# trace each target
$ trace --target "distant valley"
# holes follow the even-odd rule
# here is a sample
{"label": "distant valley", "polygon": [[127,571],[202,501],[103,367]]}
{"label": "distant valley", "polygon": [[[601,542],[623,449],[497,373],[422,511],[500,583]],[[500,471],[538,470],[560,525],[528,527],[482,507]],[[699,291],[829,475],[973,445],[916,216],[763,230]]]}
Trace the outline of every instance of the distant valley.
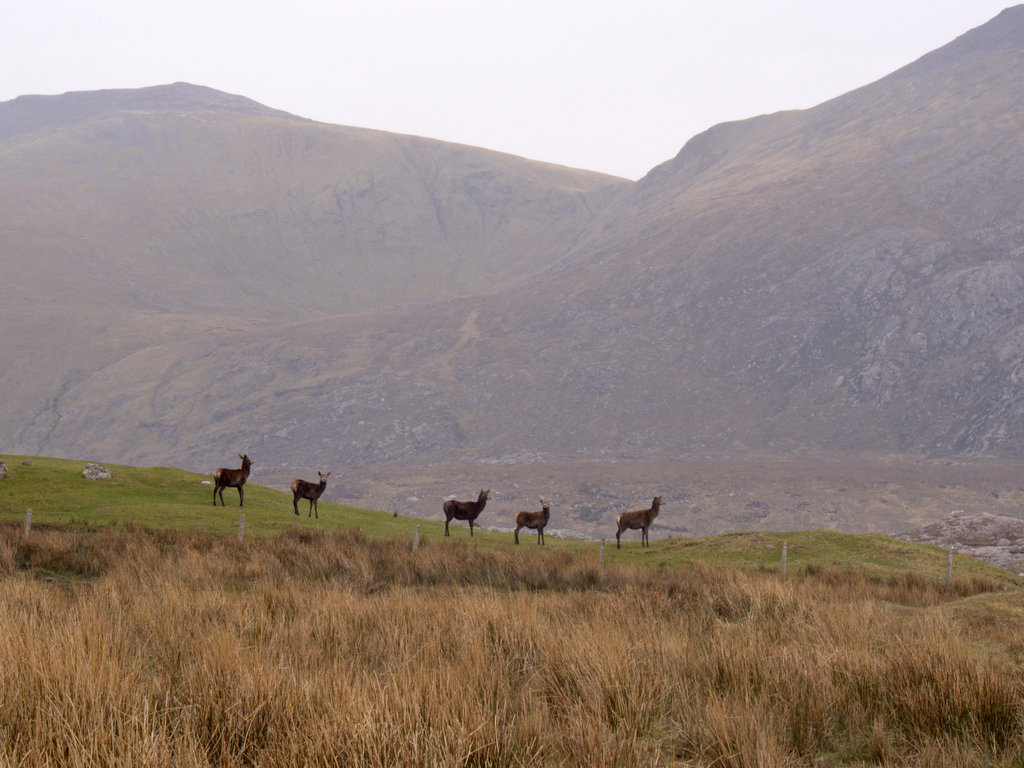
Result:
{"label": "distant valley", "polygon": [[208,471],[244,451],[255,459],[254,478],[274,485],[332,470],[327,498],[431,516],[443,497],[494,485],[493,525],[544,495],[555,500],[552,526],[569,535],[600,537],[616,512],[662,493],[668,503],[654,535],[706,534],[743,528],[903,531],[945,518],[952,509],[1020,516],[1024,484],[1016,479],[1024,438],[1024,6],[1019,6],[883,79],[815,107],[711,127],[637,182],[422,138],[317,123],[235,96],[184,83],[134,90],[23,97],[0,105],[0,305],[5,331],[0,386],[0,442],[5,453],[51,455]]}

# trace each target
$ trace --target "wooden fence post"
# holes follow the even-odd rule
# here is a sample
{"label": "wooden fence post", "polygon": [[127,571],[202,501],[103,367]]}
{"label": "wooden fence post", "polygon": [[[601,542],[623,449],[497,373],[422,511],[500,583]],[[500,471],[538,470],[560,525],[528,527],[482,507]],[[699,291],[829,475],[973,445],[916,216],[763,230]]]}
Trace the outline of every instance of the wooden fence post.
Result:
{"label": "wooden fence post", "polygon": [[417,524],[414,530],[414,534],[412,546],[412,550],[413,552],[417,551],[419,545],[420,531],[420,526],[421,525]]}
{"label": "wooden fence post", "polygon": [[953,555],[953,548],[948,551],[946,574],[946,581],[945,579],[946,586],[950,586],[952,579]]}
{"label": "wooden fence post", "polygon": [[27,542],[30,534],[32,512],[31,508],[27,508],[26,513],[25,520],[24,533],[24,537]]}
{"label": "wooden fence post", "polygon": [[605,539],[601,539],[600,545],[599,558],[599,567],[603,568],[604,564],[605,548]]}
{"label": "wooden fence post", "polygon": [[243,539],[245,522],[245,517],[244,512],[240,514],[240,518],[238,536],[239,543],[242,543]]}
{"label": "wooden fence post", "polygon": [[786,575],[787,568],[788,550],[788,542],[784,541],[782,544],[781,565],[781,571],[782,575]]}

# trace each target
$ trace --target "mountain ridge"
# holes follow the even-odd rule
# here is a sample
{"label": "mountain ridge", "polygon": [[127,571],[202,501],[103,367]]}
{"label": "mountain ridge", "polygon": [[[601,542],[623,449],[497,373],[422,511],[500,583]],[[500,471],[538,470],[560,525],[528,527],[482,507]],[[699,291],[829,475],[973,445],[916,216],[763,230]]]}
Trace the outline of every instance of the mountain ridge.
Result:
{"label": "mountain ridge", "polygon": [[156,110],[162,112],[193,111],[202,106],[214,107],[248,115],[270,115],[283,116],[302,121],[307,119],[268,107],[244,96],[230,94],[207,87],[184,82],[133,89],[113,89],[71,92],[59,95],[24,95],[0,104],[3,115],[0,125],[0,140],[7,141],[18,135],[29,134],[41,130],[54,131],[71,124],[138,111],[147,112]]}
{"label": "mountain ridge", "polygon": [[[29,141],[24,132],[0,145],[0,201],[4,206],[0,230],[5,276],[0,295],[19,340],[0,379],[8,396],[0,410],[0,432],[17,435],[14,445],[36,451],[52,432],[60,399],[90,376],[143,348],[183,337],[202,337],[217,327],[238,328],[316,318],[395,304],[425,302],[519,279],[571,244],[577,228],[623,180],[431,140],[315,123],[202,87],[180,85],[100,94],[90,110],[91,94],[59,97],[0,105],[0,136],[26,126],[26,113],[41,107],[39,126],[55,111],[62,115]],[[69,361],[51,377],[46,374],[54,358]],[[35,381],[24,378],[23,370],[38,370]]]}
{"label": "mountain ridge", "polygon": [[[884,78],[814,107],[714,126],[685,143],[678,154],[635,183],[436,141],[299,121],[275,112],[222,116],[214,129],[129,117],[39,156],[1,147],[0,201],[12,205],[0,228],[13,255],[6,311],[25,338],[54,346],[18,350],[23,371],[56,358],[67,361],[46,385],[0,372],[0,385],[17,394],[0,414],[0,434],[16,435],[17,452],[84,455],[135,464],[176,463],[195,470],[243,450],[270,474],[294,467],[357,467],[394,483],[437,467],[439,477],[409,495],[442,497],[464,475],[512,465],[532,484],[558,467],[595,479],[561,501],[592,509],[594,497],[616,504],[637,491],[624,476],[602,489],[599,478],[610,463],[666,468],[709,456],[873,456],[884,471],[887,456],[1017,457],[1024,447],[1024,156],[1024,10],[1017,8]],[[76,157],[100,164],[113,193],[30,175],[34,169],[59,170]],[[779,496],[767,507],[719,508],[723,519],[779,526],[804,514]],[[55,317],[35,310],[39,297],[22,291],[40,266],[58,276],[47,290]],[[850,513],[892,519],[892,531],[940,511],[893,507]],[[692,498],[684,478],[665,477],[659,489],[676,501]],[[70,269],[84,233],[96,273]],[[855,518],[823,514],[828,525],[856,527]],[[53,217],[54,201],[68,201],[67,216]],[[75,319],[67,340],[54,333]],[[693,530],[678,517],[665,526]]]}

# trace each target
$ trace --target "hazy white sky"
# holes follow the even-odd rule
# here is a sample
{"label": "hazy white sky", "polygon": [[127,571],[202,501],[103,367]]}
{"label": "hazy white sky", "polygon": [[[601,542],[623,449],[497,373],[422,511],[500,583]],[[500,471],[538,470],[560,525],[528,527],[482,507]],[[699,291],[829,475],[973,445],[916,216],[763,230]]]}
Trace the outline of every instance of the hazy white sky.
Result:
{"label": "hazy white sky", "polygon": [[992,18],[1013,0],[493,0],[292,0],[180,0],[156,3],[132,0],[37,0],[7,4],[0,27],[0,102],[22,95],[113,88],[129,88],[185,81],[253,98],[264,104],[320,121],[421,135],[634,178],[675,155],[688,138],[714,124],[784,109],[809,107],[877,79]]}

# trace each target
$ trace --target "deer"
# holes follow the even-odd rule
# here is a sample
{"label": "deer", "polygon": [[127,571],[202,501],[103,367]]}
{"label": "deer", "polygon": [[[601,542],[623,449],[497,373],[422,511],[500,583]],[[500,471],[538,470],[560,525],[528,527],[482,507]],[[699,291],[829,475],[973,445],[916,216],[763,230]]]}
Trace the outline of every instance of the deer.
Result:
{"label": "deer", "polygon": [[239,454],[242,464],[241,469],[219,468],[213,473],[214,481],[214,492],[213,505],[216,506],[218,494],[220,496],[221,504],[224,507],[223,492],[224,488],[231,487],[237,487],[241,506],[243,506],[244,499],[243,486],[248,478],[253,461],[246,455]]}
{"label": "deer", "polygon": [[642,529],[642,535],[641,545],[649,546],[648,529],[658,513],[663,500],[660,496],[655,496],[652,503],[651,507],[647,509],[631,511],[619,514],[616,518],[617,530],[616,534],[617,548],[621,548],[620,539],[621,533],[628,529]]}
{"label": "deer", "polygon": [[531,529],[536,529],[538,533],[538,545],[545,545],[543,532],[550,518],[550,501],[540,498],[539,500],[543,509],[539,512],[520,511],[515,515],[516,527],[514,532],[515,540],[517,546],[519,542],[518,532],[524,527]]}
{"label": "deer", "polygon": [[449,500],[444,503],[443,510],[446,517],[445,528],[445,537],[449,536],[449,523],[452,519],[468,521],[472,538],[473,534],[474,521],[484,509],[490,490],[481,490],[476,501],[465,501]]}
{"label": "deer", "polygon": [[310,508],[308,516],[312,516],[315,510],[317,519],[319,518],[317,504],[319,498],[325,490],[330,472],[324,473],[318,470],[318,474],[320,479],[318,483],[309,482],[301,479],[295,479],[291,484],[290,488],[293,495],[293,507],[295,515],[299,516],[297,504],[299,499],[308,499],[310,504]]}

